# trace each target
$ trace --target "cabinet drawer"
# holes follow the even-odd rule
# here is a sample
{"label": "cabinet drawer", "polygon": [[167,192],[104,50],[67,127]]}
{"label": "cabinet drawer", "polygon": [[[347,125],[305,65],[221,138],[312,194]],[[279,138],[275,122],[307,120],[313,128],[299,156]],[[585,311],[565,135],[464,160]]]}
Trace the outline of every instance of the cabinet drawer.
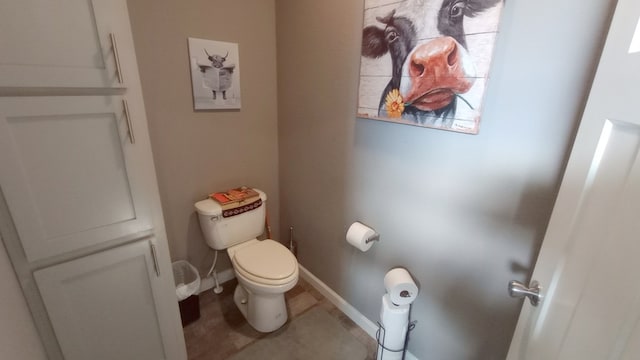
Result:
{"label": "cabinet drawer", "polygon": [[144,146],[135,144],[131,126],[135,119],[128,119],[123,98],[118,96],[34,97],[0,98],[0,184],[28,260],[33,261],[79,249],[152,228],[148,189],[144,186],[154,181],[149,170],[150,157]]}
{"label": "cabinet drawer", "polygon": [[34,276],[63,355],[66,360],[158,359],[167,359],[169,351],[165,351],[161,318],[168,316],[160,311],[165,291],[161,288],[167,285],[155,272],[154,261],[149,241],[142,240],[137,242],[125,245],[36,271]]}
{"label": "cabinet drawer", "polygon": [[0,64],[0,87],[82,87],[86,88],[123,87],[126,76],[122,71],[119,61],[122,56],[129,57],[133,50],[128,14],[125,0],[0,0]]}

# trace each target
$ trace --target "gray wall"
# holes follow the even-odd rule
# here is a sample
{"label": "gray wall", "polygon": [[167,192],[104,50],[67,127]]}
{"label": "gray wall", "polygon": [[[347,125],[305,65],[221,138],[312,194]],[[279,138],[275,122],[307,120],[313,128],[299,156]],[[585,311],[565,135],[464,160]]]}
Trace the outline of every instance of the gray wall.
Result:
{"label": "gray wall", "polygon": [[[242,185],[254,186],[268,193],[268,209],[272,226],[277,236],[279,211],[278,174],[275,15],[274,1],[255,0],[238,2],[197,0],[186,2],[171,0],[130,0],[128,2],[148,121],[171,255],[173,259],[187,259],[204,271],[210,265],[212,254],[203,239],[193,205],[210,193]],[[241,85],[242,109],[238,111],[194,111],[193,107],[187,43],[187,37],[207,39],[238,43],[241,63]],[[219,269],[230,268],[228,258],[223,254]]]}
{"label": "gray wall", "polygon": [[[281,213],[281,234],[293,224],[301,263],[370,319],[377,321],[385,272],[395,266],[408,267],[422,290],[412,309],[412,318],[418,321],[408,347],[417,358],[447,360],[505,358],[521,302],[507,297],[506,286],[510,279],[526,280],[531,272],[551,212],[567,156],[595,68],[614,0],[591,2],[576,0],[507,1],[489,81],[479,135],[474,136],[355,118],[357,94],[363,1],[280,0],[276,1],[278,56],[278,93]],[[381,242],[364,254],[345,244],[344,235],[350,223],[359,219],[381,232]]]}

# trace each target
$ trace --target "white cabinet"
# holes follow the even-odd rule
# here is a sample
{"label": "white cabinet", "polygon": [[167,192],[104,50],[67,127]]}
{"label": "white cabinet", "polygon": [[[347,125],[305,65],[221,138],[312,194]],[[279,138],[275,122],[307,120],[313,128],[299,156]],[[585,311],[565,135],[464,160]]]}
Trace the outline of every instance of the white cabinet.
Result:
{"label": "white cabinet", "polygon": [[119,71],[119,45],[129,46],[131,34],[127,15],[126,2],[109,0],[0,0],[0,72],[0,87],[81,87],[88,88],[111,87],[122,87],[127,76]]}
{"label": "white cabinet", "polygon": [[186,360],[186,355],[153,161],[126,0],[0,0],[0,236],[11,259],[49,360],[97,359]]}
{"label": "white cabinet", "polygon": [[0,97],[0,169],[0,183],[28,260],[34,261],[80,249],[152,228],[146,184],[155,180],[149,173],[150,162],[142,145],[133,143],[135,137],[134,119],[128,118],[124,98],[120,96],[59,96],[55,97]]}
{"label": "white cabinet", "polygon": [[159,304],[166,300],[162,295],[162,282],[157,275],[150,241],[142,240],[36,271],[34,275],[65,360],[93,360],[134,359],[157,360],[164,359],[173,360],[164,351],[163,338],[170,338],[171,334],[163,333],[163,328],[159,325],[168,314],[163,313]]}

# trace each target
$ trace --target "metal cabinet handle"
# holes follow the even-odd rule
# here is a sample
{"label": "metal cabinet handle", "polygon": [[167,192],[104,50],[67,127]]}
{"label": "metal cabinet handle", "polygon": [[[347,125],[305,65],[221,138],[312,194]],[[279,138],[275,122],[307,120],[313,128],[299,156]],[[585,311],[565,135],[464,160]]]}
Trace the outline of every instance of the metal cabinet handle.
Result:
{"label": "metal cabinet handle", "polygon": [[122,99],[127,123],[128,131],[130,139],[131,144],[135,144],[135,137],[134,135],[132,123],[128,106],[128,103],[126,99]]}
{"label": "metal cabinet handle", "polygon": [[112,33],[110,33],[110,39],[114,55],[115,62],[117,75],[119,84],[124,84],[124,80],[121,67],[119,56],[116,39],[115,35]]}
{"label": "metal cabinet handle", "polygon": [[153,260],[154,264],[154,268],[157,276],[160,277],[160,270],[157,256],[157,252],[155,244],[152,244],[154,243],[150,241],[150,246]]}
{"label": "metal cabinet handle", "polygon": [[540,284],[535,280],[531,282],[530,287],[526,287],[525,285],[518,281],[513,280],[509,282],[508,288],[509,296],[516,298],[528,297],[532,305],[536,306],[540,303],[542,299],[542,295],[540,294],[541,288]]}

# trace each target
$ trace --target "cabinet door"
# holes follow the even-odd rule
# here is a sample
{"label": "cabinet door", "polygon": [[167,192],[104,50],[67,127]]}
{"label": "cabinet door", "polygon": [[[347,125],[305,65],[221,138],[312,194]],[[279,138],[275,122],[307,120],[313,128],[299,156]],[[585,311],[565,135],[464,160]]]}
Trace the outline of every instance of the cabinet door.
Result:
{"label": "cabinet door", "polygon": [[0,184],[29,262],[90,246],[152,228],[148,202],[149,196],[145,184],[152,182],[147,168],[150,156],[143,145],[132,144],[123,98],[116,96],[34,97],[0,98]]}
{"label": "cabinet door", "polygon": [[143,240],[36,271],[34,276],[65,360],[84,360],[143,359],[148,360],[167,359],[172,350],[164,348],[162,318],[168,316],[162,312],[162,287],[167,285],[156,274],[149,241]]}
{"label": "cabinet door", "polygon": [[121,0],[0,0],[0,71],[0,87],[120,87],[124,85],[124,74],[118,74],[118,52],[129,51],[131,35],[126,2]]}

